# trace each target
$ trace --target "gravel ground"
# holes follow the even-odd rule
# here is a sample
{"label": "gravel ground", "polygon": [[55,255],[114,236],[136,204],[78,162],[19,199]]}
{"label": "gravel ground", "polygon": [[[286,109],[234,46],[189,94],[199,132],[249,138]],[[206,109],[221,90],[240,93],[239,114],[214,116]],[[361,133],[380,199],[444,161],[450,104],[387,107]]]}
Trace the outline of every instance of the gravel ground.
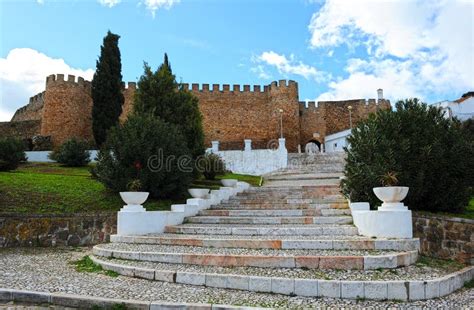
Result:
{"label": "gravel ground", "polygon": [[449,309],[469,309],[474,307],[474,289],[464,289],[444,298],[413,302],[386,302],[343,300],[337,300],[326,298],[315,298],[293,297],[275,294],[265,294],[234,290],[227,290],[160,282],[151,281],[120,276],[114,277],[93,273],[78,273],[69,262],[90,254],[90,249],[83,248],[75,249],[54,249],[33,248],[29,249],[0,249],[0,287],[41,291],[48,292],[58,292],[114,298],[169,301],[174,302],[187,302],[212,303],[297,309],[312,308],[327,309],[342,308],[361,309],[365,308],[413,309],[438,308]]}
{"label": "gravel ground", "polygon": [[394,269],[372,270],[326,270],[299,268],[269,268],[247,267],[226,267],[174,264],[116,259],[109,259],[101,257],[96,257],[102,260],[124,265],[147,268],[157,270],[162,270],[183,271],[201,273],[236,274],[241,275],[273,277],[314,279],[337,280],[354,280],[352,281],[374,280],[378,281],[383,280],[427,280],[443,276],[461,269],[462,265],[454,265],[447,267],[431,266],[427,266],[419,264],[401,268]]}
{"label": "gravel ground", "polygon": [[171,253],[204,254],[240,255],[246,255],[259,256],[263,255],[272,256],[354,256],[377,255],[384,255],[401,253],[394,251],[370,250],[319,250],[297,249],[293,250],[273,249],[259,249],[237,248],[216,248],[202,247],[180,246],[157,245],[145,244],[113,243],[108,243],[106,244],[102,244],[96,247],[103,249],[138,252]]}

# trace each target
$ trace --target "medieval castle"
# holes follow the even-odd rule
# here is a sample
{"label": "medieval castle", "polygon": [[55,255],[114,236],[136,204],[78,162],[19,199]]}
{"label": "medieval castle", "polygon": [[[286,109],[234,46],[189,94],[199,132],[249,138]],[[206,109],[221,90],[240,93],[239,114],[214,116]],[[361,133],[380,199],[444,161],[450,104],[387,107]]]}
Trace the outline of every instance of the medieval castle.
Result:
{"label": "medieval castle", "polygon": [[[323,143],[325,136],[350,128],[350,118],[354,124],[379,109],[390,109],[390,102],[382,98],[380,93],[378,99],[361,99],[340,101],[300,102],[298,94],[298,84],[294,81],[279,80],[263,87],[246,85],[227,85],[212,84],[212,90],[208,84],[185,84],[183,85],[199,99],[199,104],[203,119],[206,146],[210,147],[212,140],[219,140],[221,149],[243,149],[243,139],[252,139],[253,148],[267,148],[269,142],[280,137],[280,116],[282,119],[282,129],[289,152],[296,152],[309,142],[314,142],[319,145]],[[91,112],[92,108],[91,83],[80,77],[69,75],[66,80],[63,74],[47,76],[45,90],[30,99],[27,105],[17,110],[10,122],[0,123],[0,136],[15,136],[30,140],[35,136],[50,136],[53,147],[72,137],[93,141]],[[125,100],[121,120],[125,119],[132,109],[136,82],[129,82],[122,87]]]}

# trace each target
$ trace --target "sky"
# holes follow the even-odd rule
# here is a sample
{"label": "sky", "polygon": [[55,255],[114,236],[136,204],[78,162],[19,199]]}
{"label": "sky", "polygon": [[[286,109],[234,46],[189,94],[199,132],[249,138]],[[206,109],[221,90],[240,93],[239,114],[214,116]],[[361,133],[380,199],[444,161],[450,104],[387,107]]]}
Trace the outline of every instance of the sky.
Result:
{"label": "sky", "polygon": [[474,0],[448,0],[430,1],[400,0],[396,1],[374,0],[225,0],[0,0],[0,121],[9,121],[16,109],[28,103],[28,98],[44,90],[46,76],[54,73],[73,74],[91,80],[103,39],[108,30],[121,35],[119,45],[122,57],[122,73],[125,81],[136,81],[142,73],[144,60],[155,69],[163,60],[163,53],[168,53],[173,70],[179,81],[190,83],[267,85],[275,80],[290,79],[298,82],[300,100],[339,100],[377,97],[377,88],[383,88],[385,97],[393,101],[416,96],[429,103],[457,99],[465,92],[474,90]]}

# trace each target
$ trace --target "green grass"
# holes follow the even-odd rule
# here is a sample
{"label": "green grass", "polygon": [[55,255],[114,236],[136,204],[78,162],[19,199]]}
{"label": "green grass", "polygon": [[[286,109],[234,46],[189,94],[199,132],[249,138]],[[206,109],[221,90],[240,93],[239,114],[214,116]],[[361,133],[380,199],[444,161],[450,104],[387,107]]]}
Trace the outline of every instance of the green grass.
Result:
{"label": "green grass", "polygon": [[85,256],[81,259],[76,261],[71,262],[74,265],[77,272],[99,273],[107,275],[112,277],[116,277],[120,275],[119,274],[113,271],[108,270],[104,270],[101,266],[93,262],[91,258],[89,256]]}
{"label": "green grass", "polygon": [[[64,167],[58,164],[44,163],[29,163],[20,166],[17,170],[9,172],[0,172],[0,213],[23,213],[46,214],[57,214],[110,211],[118,211],[124,204],[119,195],[106,189],[103,184],[92,178],[90,172],[91,166],[83,167]],[[261,177],[233,174],[225,174],[212,181],[202,179],[194,182],[190,187],[217,189],[221,186],[220,179],[225,178],[234,178],[258,186]],[[143,205],[148,211],[169,210],[172,203],[185,203],[185,198],[178,200],[160,200],[150,199]]]}
{"label": "green grass", "polygon": [[465,288],[470,289],[474,288],[474,279],[470,280],[470,281],[465,283],[464,286]]}
{"label": "green grass", "polygon": [[419,256],[419,257],[415,265],[418,267],[429,267],[447,270],[453,272],[454,272],[461,269],[466,266],[461,263],[453,260],[446,260],[434,258],[426,256]]}

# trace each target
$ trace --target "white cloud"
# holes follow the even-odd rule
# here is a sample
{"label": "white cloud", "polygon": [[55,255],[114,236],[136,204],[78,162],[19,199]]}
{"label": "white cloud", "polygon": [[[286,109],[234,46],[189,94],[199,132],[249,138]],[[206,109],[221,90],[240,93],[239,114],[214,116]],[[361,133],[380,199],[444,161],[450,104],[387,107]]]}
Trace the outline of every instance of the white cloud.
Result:
{"label": "white cloud", "polygon": [[250,68],[250,71],[256,74],[261,79],[267,80],[272,78],[272,76],[267,72],[266,71],[263,65],[257,65],[257,66]]}
{"label": "white cloud", "polygon": [[334,48],[346,45],[350,48],[357,46],[365,46],[368,55],[365,60],[359,59],[349,59],[346,69],[349,75],[345,78],[340,78],[330,83],[328,92],[321,95],[320,98],[343,99],[353,97],[363,97],[375,93],[375,89],[382,87],[391,92],[394,98],[419,96],[423,98],[435,94],[440,95],[456,92],[460,94],[474,88],[474,58],[472,52],[474,48],[474,3],[467,1],[377,1],[372,0],[354,1],[328,0],[319,11],[313,14],[309,27],[311,35],[310,48]]}
{"label": "white cloud", "polygon": [[94,73],[94,69],[87,69],[85,70],[73,68],[66,63],[63,59],[47,57],[48,56],[33,49],[27,48],[19,48],[11,50],[5,58],[0,58],[0,121],[9,121],[18,108],[28,103],[28,98],[44,90],[46,77],[51,74],[61,73],[64,74],[70,74],[83,77],[87,80],[91,80]]}
{"label": "white cloud", "polygon": [[44,0],[37,0],[36,2],[41,5],[44,4]]}
{"label": "white cloud", "polygon": [[115,6],[121,2],[121,0],[98,0],[98,1],[101,5],[106,6],[110,8],[111,8]]}
{"label": "white cloud", "polygon": [[[294,55],[287,56],[279,54],[273,51],[267,51],[258,56],[253,57],[252,61],[258,63],[262,63],[266,65],[275,67],[280,74],[286,75],[291,74],[295,75],[299,75],[307,79],[314,78],[312,79],[319,80],[323,78],[322,73],[318,71],[315,67],[307,65],[300,61],[296,61]],[[263,67],[261,65],[254,68],[254,72],[260,73],[263,71]]]}
{"label": "white cloud", "polygon": [[154,19],[157,10],[162,8],[166,9],[170,9],[173,5],[177,4],[181,1],[179,0],[144,0],[145,5],[146,7],[151,13]]}

